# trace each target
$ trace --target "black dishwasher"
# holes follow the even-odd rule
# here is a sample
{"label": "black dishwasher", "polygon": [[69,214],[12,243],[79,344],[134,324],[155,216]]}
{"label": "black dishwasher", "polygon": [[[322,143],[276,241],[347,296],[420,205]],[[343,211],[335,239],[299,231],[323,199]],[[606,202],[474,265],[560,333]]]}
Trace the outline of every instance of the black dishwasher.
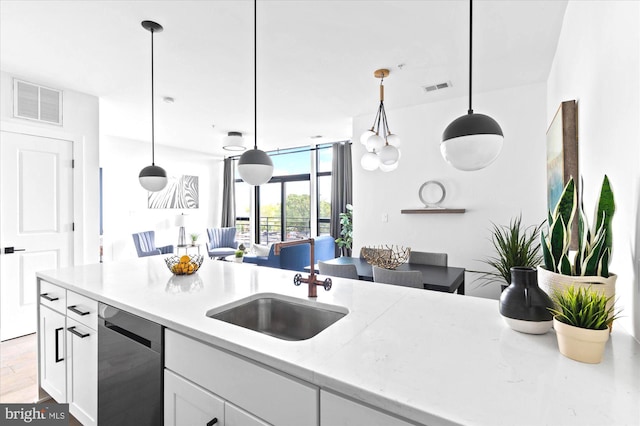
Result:
{"label": "black dishwasher", "polygon": [[101,426],[144,425],[157,426],[163,424],[163,363],[162,359],[163,347],[163,329],[160,325],[117,308],[101,303],[99,309],[98,340],[98,421]]}

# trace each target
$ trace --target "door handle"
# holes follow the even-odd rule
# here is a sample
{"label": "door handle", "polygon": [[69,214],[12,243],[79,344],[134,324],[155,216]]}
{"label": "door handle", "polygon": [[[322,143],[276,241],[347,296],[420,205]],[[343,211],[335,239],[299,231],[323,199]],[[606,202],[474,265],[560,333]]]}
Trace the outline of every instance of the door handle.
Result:
{"label": "door handle", "polygon": [[55,362],[57,363],[63,361],[64,359],[59,356],[59,331],[65,330],[64,329],[64,327],[60,327],[55,329]]}
{"label": "door handle", "polygon": [[5,247],[4,249],[4,253],[7,254],[12,254],[15,252],[22,251],[26,251],[26,249],[22,248],[23,249],[12,247]]}
{"label": "door handle", "polygon": [[39,296],[49,301],[56,301],[60,299],[56,296],[49,296],[49,294],[48,293],[44,293]]}
{"label": "door handle", "polygon": [[71,326],[73,327],[68,327],[67,330],[68,331],[77,336],[81,338],[84,338],[90,336],[90,333],[84,333],[77,331],[75,326]]}
{"label": "door handle", "polygon": [[206,426],[212,426],[218,423],[218,419],[217,418],[213,418],[213,419],[206,423]]}
{"label": "door handle", "polygon": [[70,305],[72,306],[68,306],[67,309],[78,315],[83,316],[88,315],[92,312],[88,311],[82,311],[78,309],[77,310],[77,305]]}

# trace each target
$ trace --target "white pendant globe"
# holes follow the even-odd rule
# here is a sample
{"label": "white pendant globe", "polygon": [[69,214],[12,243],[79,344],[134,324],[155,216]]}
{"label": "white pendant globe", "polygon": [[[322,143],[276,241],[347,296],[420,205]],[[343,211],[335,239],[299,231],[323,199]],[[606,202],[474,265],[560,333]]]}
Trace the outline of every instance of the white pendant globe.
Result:
{"label": "white pendant globe", "polygon": [[267,183],[271,178],[273,174],[273,163],[270,157],[263,151],[256,149],[252,149],[243,153],[238,162],[238,172],[241,178],[247,183],[254,186],[258,186]]}
{"label": "white pendant globe", "polygon": [[361,159],[361,164],[362,168],[368,171],[373,171],[377,169],[379,167],[380,163],[378,156],[373,152],[366,152]]}
{"label": "white pendant globe", "polygon": [[394,164],[388,165],[380,164],[379,169],[384,172],[389,172],[393,171],[397,169],[399,165],[399,162],[395,162]]}
{"label": "white pendant globe", "polygon": [[392,146],[396,147],[396,148],[400,146],[401,142],[401,141],[399,136],[395,134],[389,134],[387,137],[387,143]]}
{"label": "white pendant globe", "polygon": [[375,135],[375,134],[376,133],[371,130],[366,130],[360,137],[360,142],[364,145],[366,145],[367,140],[370,136]]}
{"label": "white pendant globe", "polygon": [[378,135],[374,134],[368,138],[366,142],[366,147],[369,152],[378,152],[385,144],[384,139]]}
{"label": "white pendant globe", "polygon": [[397,148],[393,146],[389,145],[385,145],[379,152],[378,154],[381,165],[391,165],[397,163],[399,156],[399,152]]}
{"label": "white pendant globe", "polygon": [[444,159],[455,168],[465,171],[475,171],[486,167],[492,163],[500,154],[504,139],[502,135],[492,134],[476,134],[472,135],[463,136],[443,141],[440,146],[441,153]]}

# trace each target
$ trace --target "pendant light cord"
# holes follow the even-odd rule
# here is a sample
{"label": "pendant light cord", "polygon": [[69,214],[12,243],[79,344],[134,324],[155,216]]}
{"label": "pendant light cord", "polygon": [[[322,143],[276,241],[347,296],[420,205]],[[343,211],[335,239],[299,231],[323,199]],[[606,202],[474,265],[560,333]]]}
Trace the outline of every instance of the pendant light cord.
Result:
{"label": "pendant light cord", "polygon": [[468,114],[473,114],[472,103],[472,30],[473,32],[472,26],[473,18],[472,20],[473,9],[472,4],[472,0],[470,0],[470,20],[469,29],[470,27],[469,34],[469,103]]}
{"label": "pendant light cord", "polygon": [[154,38],[154,29],[150,29],[151,35],[151,89],[152,125],[152,166],[156,165],[155,164],[154,139],[154,130],[155,126],[154,115],[154,46],[153,42]]}
{"label": "pendant light cord", "polygon": [[257,121],[257,59],[257,0],[254,0],[254,130],[255,134],[254,143],[254,149],[257,149]]}

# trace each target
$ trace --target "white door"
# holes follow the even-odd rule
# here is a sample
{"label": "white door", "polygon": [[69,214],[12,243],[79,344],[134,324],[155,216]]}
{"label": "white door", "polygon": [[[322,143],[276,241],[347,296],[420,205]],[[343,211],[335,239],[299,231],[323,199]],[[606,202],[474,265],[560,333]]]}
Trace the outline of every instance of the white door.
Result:
{"label": "white door", "polygon": [[37,300],[35,271],[52,269],[73,265],[73,210],[72,163],[73,145],[70,141],[2,131],[0,135],[0,334],[0,341],[36,332],[36,306]]}

